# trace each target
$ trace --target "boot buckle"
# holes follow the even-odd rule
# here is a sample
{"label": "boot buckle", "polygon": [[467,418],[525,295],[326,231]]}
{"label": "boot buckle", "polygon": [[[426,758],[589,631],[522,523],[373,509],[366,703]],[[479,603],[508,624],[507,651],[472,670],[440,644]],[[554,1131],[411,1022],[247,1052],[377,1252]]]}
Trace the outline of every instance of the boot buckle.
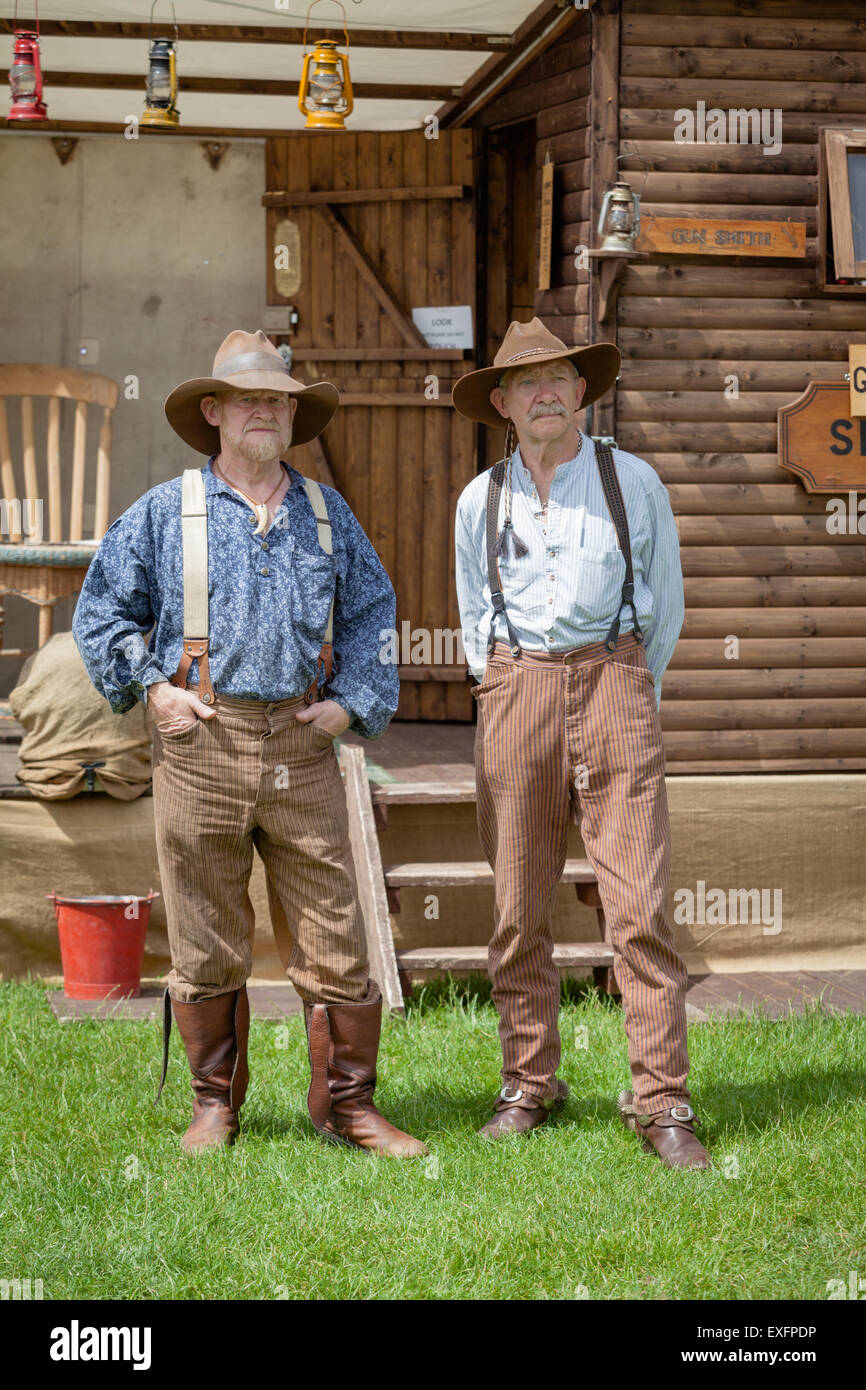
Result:
{"label": "boot buckle", "polygon": [[519,1088],[511,1095],[506,1084],[501,1090],[500,1095],[500,1099],[507,1103],[515,1103],[522,1099],[524,1094],[523,1090]]}
{"label": "boot buckle", "polygon": [[694,1111],[688,1103],[680,1103],[670,1109],[669,1114],[675,1119],[683,1121],[692,1121],[695,1117]]}

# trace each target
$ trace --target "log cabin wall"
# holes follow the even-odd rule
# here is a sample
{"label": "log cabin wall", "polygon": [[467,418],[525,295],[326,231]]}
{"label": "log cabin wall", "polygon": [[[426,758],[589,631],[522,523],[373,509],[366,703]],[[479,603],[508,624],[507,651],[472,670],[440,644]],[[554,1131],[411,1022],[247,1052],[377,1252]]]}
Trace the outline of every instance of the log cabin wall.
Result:
{"label": "log cabin wall", "polygon": [[[624,362],[615,404],[618,445],[647,459],[668,487],[680,534],[687,609],[683,632],[664,683],[662,712],[669,772],[865,769],[866,762],[866,549],[862,535],[828,535],[825,496],[811,495],[777,461],[777,412],[813,379],[842,380],[850,342],[866,343],[866,297],[835,298],[818,290],[816,245],[818,129],[827,124],[866,125],[866,14],[859,3],[802,4],[776,0],[623,0],[620,8],[619,162],[645,211],[806,220],[805,261],[665,255],[629,265],[618,302],[616,330]],[[782,109],[782,151],[766,157],[759,146],[676,144],[673,112],[701,101],[708,107]],[[739,400],[725,399],[725,377],[738,376]],[[725,659],[727,636],[739,638],[739,658]]]}
{"label": "log cabin wall", "polygon": [[[485,106],[473,123],[482,129],[481,155],[486,193],[486,221],[483,277],[487,362],[492,361],[512,318],[527,320],[535,313],[563,341],[576,342],[588,336],[588,290],[586,274],[576,269],[574,247],[590,244],[590,136],[589,125],[591,24],[589,12],[577,12],[565,34],[523,69],[503,91]],[[555,166],[550,291],[537,292],[540,213],[541,169],[548,152]],[[486,467],[501,456],[504,432],[486,430],[485,448],[480,452]]]}
{"label": "log cabin wall", "polygon": [[[797,398],[810,379],[842,380],[850,343],[866,343],[866,294],[842,299],[819,291],[817,273],[818,130],[825,125],[866,125],[866,6],[856,0],[814,5],[793,0],[600,0],[483,110],[490,186],[487,247],[488,361],[500,342],[509,318],[508,261],[506,165],[496,150],[512,123],[536,113],[536,227],[540,216],[540,169],[548,148],[555,163],[552,289],[535,297],[535,312],[566,342],[617,340],[624,357],[618,392],[594,408],[584,427],[647,459],[668,487],[679,530],[686,596],[686,623],[663,685],[662,717],[669,773],[866,770],[866,551],[862,537],[827,534],[825,495],[810,495],[777,461],[778,406]],[[575,268],[574,249],[598,244],[595,227],[602,198],[620,168],[646,212],[805,220],[808,252],[801,260],[659,254],[628,268],[612,315],[601,320],[597,273]],[[771,157],[755,146],[676,144],[674,112],[712,106],[781,109],[783,149]],[[487,465],[501,455],[502,435],[488,430]],[[739,400],[725,398],[725,377],[738,376]],[[728,637],[739,639],[738,659],[726,657]]]}

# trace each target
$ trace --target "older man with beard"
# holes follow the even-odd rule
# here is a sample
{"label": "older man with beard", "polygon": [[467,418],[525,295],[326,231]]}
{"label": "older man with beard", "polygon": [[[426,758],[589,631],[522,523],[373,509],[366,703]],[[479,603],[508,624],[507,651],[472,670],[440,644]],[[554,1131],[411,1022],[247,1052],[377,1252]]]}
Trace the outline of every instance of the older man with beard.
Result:
{"label": "older man with beard", "polygon": [[[154,720],[154,817],[172,961],[165,998],[163,1082],[173,1008],[192,1072],[193,1118],[182,1144],[187,1151],[233,1142],[247,1085],[248,981],[255,919],[247,888],[255,849],[264,861],[271,915],[286,948],[287,975],[303,999],[312,1074],[307,1105],[321,1135],[381,1154],[410,1157],[427,1153],[423,1144],[387,1123],[372,1103],[383,1001],[369,974],[364,928],[349,843],[346,801],[333,739],[349,726],[369,739],[381,735],[398,705],[397,669],[379,662],[379,631],[394,626],[394,590],[369,540],[339,492],[314,485],[283,460],[286,450],[318,436],[338,407],[339,393],[331,383],[300,384],[265,335],[235,331],[219,347],[211,376],[184,382],[165,400],[167,420],[187,445],[209,457],[205,468],[171,480],[148,491],[109,528],[89,569],[74,616],[73,632],[93,683],[119,714],[144,701]],[[204,633],[185,631],[185,596],[199,583]],[[330,527],[331,546],[319,544],[323,526]]]}
{"label": "older man with beard", "polygon": [[620,1116],[667,1167],[706,1167],[709,1157],[694,1133],[688,1088],[685,1000],[687,979],[667,915],[670,844],[663,741],[658,709],[662,677],[680,633],[684,610],[678,538],[667,492],[652,468],[637,456],[592,443],[578,428],[576,414],[614,385],[621,358],[612,343],[569,348],[537,320],[512,324],[492,366],[466,375],[454,386],[453,403],[468,418],[491,426],[507,420],[506,458],[470,483],[457,502],[456,575],[463,634],[479,712],[476,741],[477,806],[480,838],[495,875],[494,932],[488,955],[493,995],[500,1017],[504,1085],[482,1134],[491,1139],[530,1131],[563,1105],[568,1087],[556,1075],[561,1053],[557,1025],[560,987],[550,927],[553,895],[565,864],[570,807],[578,814],[584,846],[597,875],[623,1000],[633,1087],[619,1096]]}

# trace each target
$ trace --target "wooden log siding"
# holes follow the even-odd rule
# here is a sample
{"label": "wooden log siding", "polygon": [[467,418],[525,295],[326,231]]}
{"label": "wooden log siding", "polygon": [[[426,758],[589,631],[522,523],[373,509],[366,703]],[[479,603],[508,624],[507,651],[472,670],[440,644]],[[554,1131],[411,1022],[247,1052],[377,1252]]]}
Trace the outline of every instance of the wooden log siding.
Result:
{"label": "wooden log siding", "polygon": [[[575,247],[590,244],[590,211],[591,145],[589,107],[591,87],[590,51],[591,27],[589,12],[577,12],[565,35],[523,70],[512,83],[479,113],[476,123],[487,128],[487,196],[486,297],[488,358],[490,362],[508,327],[508,249],[498,231],[507,221],[507,190],[505,161],[490,133],[521,119],[534,118],[536,191],[534,206],[527,206],[526,217],[535,217],[536,249],[540,238],[541,168],[548,153],[555,166],[551,289],[535,295],[534,311],[551,331],[568,344],[587,340],[589,328],[589,273],[575,268]],[[485,467],[501,457],[504,432],[486,429]],[[533,266],[533,283],[537,285],[537,264]]]}
{"label": "wooden log siding", "polygon": [[[866,125],[866,37],[861,3],[802,4],[769,0],[621,0],[619,165],[648,213],[673,212],[738,217],[800,218],[807,222],[807,256],[802,260],[755,262],[663,254],[628,268],[618,302],[617,339],[625,361],[615,407],[618,444],[646,458],[668,487],[680,534],[687,609],[683,632],[665,680],[662,713],[669,772],[866,770],[866,537],[827,534],[825,497],[809,495],[778,466],[775,412],[813,379],[838,379],[846,369],[849,342],[866,343],[866,296],[837,300],[818,292],[816,270],[818,130],[823,125]],[[673,113],[700,100],[710,107],[782,108],[783,147],[776,156],[764,156],[759,146],[677,144]],[[739,400],[724,398],[725,377],[738,376]],[[737,660],[726,657],[726,641],[734,635],[740,644]]]}

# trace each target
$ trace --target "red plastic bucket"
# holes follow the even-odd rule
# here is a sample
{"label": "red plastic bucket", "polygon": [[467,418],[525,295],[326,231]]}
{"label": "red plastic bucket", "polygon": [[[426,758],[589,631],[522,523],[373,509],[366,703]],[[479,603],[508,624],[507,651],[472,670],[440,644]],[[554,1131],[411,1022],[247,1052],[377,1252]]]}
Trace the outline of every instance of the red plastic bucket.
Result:
{"label": "red plastic bucket", "polygon": [[148,897],[103,895],[82,898],[60,897],[55,892],[46,896],[53,902],[57,921],[66,996],[73,999],[105,999],[135,997],[140,994],[141,969],[152,900],[160,894],[150,890]]}

